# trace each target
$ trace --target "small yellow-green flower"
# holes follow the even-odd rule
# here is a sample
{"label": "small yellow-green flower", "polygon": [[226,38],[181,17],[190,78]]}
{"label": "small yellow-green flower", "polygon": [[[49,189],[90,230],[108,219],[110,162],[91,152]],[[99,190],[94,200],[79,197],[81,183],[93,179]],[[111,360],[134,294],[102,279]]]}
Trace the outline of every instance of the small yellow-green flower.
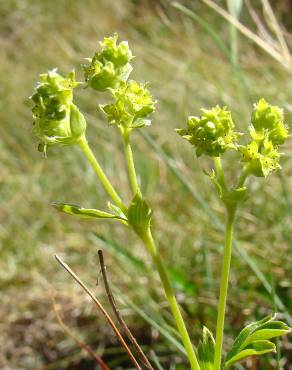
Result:
{"label": "small yellow-green flower", "polygon": [[129,63],[133,57],[127,41],[123,41],[117,45],[118,35],[116,34],[112,37],[104,38],[103,42],[100,42],[101,47],[101,51],[95,53],[92,59],[88,57],[89,65],[84,65],[83,68],[85,80],[89,86],[98,91],[104,91],[109,88],[115,88],[119,86],[121,80],[126,81],[133,67]]}
{"label": "small yellow-green flower", "polygon": [[249,167],[249,172],[255,176],[260,177],[266,177],[272,172],[280,168],[279,159],[280,161],[280,154],[277,149],[273,144],[267,137],[260,143],[255,141],[251,141],[247,146],[238,147],[243,156],[243,162],[248,163]]}
{"label": "small yellow-green flower", "polygon": [[40,149],[45,150],[46,146],[61,143],[61,144],[70,145],[76,143],[84,133],[86,129],[86,122],[84,117],[77,107],[73,103],[73,89],[80,84],[75,79],[75,75],[74,71],[68,74],[65,78],[58,74],[55,69],[44,74],[40,74],[40,79],[31,98],[34,104],[32,109],[34,122],[33,132],[40,141]]}
{"label": "small yellow-green flower", "polygon": [[150,124],[151,122],[148,117],[155,109],[155,102],[152,97],[145,84],[139,84],[136,81],[122,82],[119,88],[111,91],[115,100],[113,104],[99,106],[107,116],[108,121],[110,125],[117,125],[126,128],[139,128]]}
{"label": "small yellow-green flower", "polygon": [[177,129],[178,134],[190,142],[196,149],[197,156],[204,154],[214,157],[216,157],[223,153],[228,149],[236,149],[236,144],[239,133],[234,132],[234,125],[231,114],[225,107],[222,108],[217,105],[209,110],[202,109],[203,113],[201,117],[190,116],[187,121],[187,129]]}

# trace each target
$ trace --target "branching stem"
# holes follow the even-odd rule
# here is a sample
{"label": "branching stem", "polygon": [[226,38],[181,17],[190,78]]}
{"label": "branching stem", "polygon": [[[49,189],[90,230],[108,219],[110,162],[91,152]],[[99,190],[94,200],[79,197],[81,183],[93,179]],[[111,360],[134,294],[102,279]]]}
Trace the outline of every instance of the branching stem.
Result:
{"label": "branching stem", "polygon": [[[192,370],[201,370],[192,344],[188,333],[172,288],[168,277],[165,265],[158,252],[152,236],[150,227],[145,234],[141,237],[144,243],[151,255],[154,263],[157,269],[168,301],[179,331],[191,365]],[[127,209],[104,173],[91,150],[85,137],[80,140],[79,145],[90,162],[107,192],[116,204],[126,213]],[[130,144],[129,132],[121,132],[124,140],[125,151],[129,176],[132,189],[135,194],[140,191],[137,180],[132,151]]]}

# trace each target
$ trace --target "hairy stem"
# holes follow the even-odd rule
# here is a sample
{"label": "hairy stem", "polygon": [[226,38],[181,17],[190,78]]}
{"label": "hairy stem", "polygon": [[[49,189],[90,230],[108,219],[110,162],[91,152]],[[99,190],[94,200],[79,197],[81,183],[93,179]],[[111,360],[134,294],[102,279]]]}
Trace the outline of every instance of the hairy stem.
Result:
{"label": "hairy stem", "polygon": [[160,277],[164,290],[167,299],[169,304],[183,343],[187,353],[191,366],[191,370],[201,370],[192,344],[188,333],[176,299],[170,282],[168,276],[166,268],[162,259],[159,254],[152,236],[150,228],[149,228],[146,234],[141,237],[151,255],[153,261],[156,267]]}
{"label": "hairy stem", "polygon": [[134,195],[135,194],[140,191],[138,183],[137,178],[135,167],[132,150],[130,142],[130,132],[128,131],[124,131],[123,134],[124,149],[127,163],[129,179]]}
{"label": "hairy stem", "polygon": [[216,344],[215,349],[214,370],[220,370],[221,368],[222,348],[223,342],[224,326],[225,312],[227,296],[229,276],[231,260],[232,242],[233,234],[233,230],[235,215],[236,207],[227,207],[227,215],[226,228],[225,241],[223,261],[222,271],[221,275],[220,292],[218,308],[216,332]]}
{"label": "hairy stem", "polygon": [[85,155],[91,164],[93,168],[105,189],[108,194],[115,203],[122,211],[126,211],[126,208],[122,201],[120,197],[117,193],[115,189],[114,189],[106,175],[98,162],[89,145],[85,136],[84,136],[79,140],[79,145]]}

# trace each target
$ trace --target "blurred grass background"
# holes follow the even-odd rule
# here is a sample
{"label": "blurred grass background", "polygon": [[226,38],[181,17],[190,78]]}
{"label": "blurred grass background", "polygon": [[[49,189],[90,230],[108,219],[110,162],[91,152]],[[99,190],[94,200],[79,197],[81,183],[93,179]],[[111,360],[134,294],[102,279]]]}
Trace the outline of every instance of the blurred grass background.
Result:
{"label": "blurred grass background", "polygon": [[[49,206],[52,201],[61,201],[105,209],[107,199],[93,172],[77,148],[53,148],[44,160],[31,133],[31,116],[28,99],[40,73],[55,67],[63,74],[76,67],[77,76],[82,79],[81,63],[84,57],[92,56],[102,38],[115,32],[128,41],[135,55],[133,78],[150,83],[150,88],[158,102],[153,124],[144,135],[134,134],[135,159],[142,186],[154,210],[154,230],[162,253],[166,260],[193,339],[196,343],[203,322],[214,332],[223,235],[221,228],[224,221],[223,208],[202,169],[210,167],[208,161],[197,161],[190,147],[175,134],[174,128],[181,127],[189,114],[197,114],[200,108],[223,104],[230,107],[237,125],[242,129],[248,125],[253,102],[261,97],[284,108],[287,123],[292,122],[292,93],[291,72],[243,36],[238,35],[238,64],[234,65],[222,50],[222,45],[230,51],[230,25],[201,1],[184,1],[197,15],[196,21],[171,6],[170,1],[48,0],[2,0],[0,4],[0,120],[0,189],[1,193],[0,232],[0,280],[1,294],[0,317],[0,367],[4,369],[93,369],[94,365],[62,332],[51,309],[50,292],[55,290],[61,314],[68,325],[100,354],[104,353],[110,368],[130,368],[114,336],[83,293],[58,266],[53,257],[56,253],[60,254],[97,293],[106,302],[104,290],[101,283],[94,287],[99,272],[97,249],[104,248],[111,282],[118,294],[122,312],[140,343],[148,350],[152,347],[164,368],[178,369],[185,368],[176,335],[159,282],[147,255],[134,235],[115,223],[82,221],[58,213]],[[226,348],[245,323],[262,317],[275,309],[275,292],[283,304],[282,312],[291,313],[291,186],[292,166],[291,141],[286,145],[282,171],[265,180],[254,178],[251,183],[253,195],[241,211],[236,232],[237,246],[234,254],[228,307]],[[115,130],[107,126],[97,107],[106,97],[88,90],[77,91],[76,101],[88,120],[88,136],[96,154],[109,176],[126,199],[130,198],[120,139]],[[255,360],[243,365],[249,369],[290,369],[291,345],[285,337],[281,344],[281,363],[277,365],[274,356],[266,356],[259,362]],[[291,21],[289,1],[272,2],[275,15],[286,30],[287,40],[291,42]],[[251,29],[255,28],[245,3],[240,14],[241,21]],[[226,166],[230,181],[234,180],[239,159],[235,157]],[[264,20],[260,1],[255,1],[252,8]],[[210,36],[210,29],[216,32],[219,42]]]}

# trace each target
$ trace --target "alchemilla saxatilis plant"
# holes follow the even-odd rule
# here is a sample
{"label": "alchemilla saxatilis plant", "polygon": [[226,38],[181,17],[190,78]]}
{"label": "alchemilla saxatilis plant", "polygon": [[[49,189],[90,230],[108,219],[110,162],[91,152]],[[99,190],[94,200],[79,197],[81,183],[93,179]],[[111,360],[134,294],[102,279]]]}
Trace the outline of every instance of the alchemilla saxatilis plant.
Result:
{"label": "alchemilla saxatilis plant", "polygon": [[[108,210],[87,209],[80,206],[62,203],[54,204],[57,209],[76,216],[94,219],[115,219],[134,231],[141,240],[150,255],[157,270],[189,361],[192,370],[214,370],[227,369],[250,356],[259,355],[275,351],[275,345],[270,339],[284,335],[290,331],[289,327],[274,316],[269,316],[250,324],[239,333],[228,353],[222,356],[225,313],[231,257],[233,231],[236,214],[241,204],[246,200],[248,191],[248,180],[254,176],[266,178],[280,168],[280,148],[289,136],[288,129],[284,122],[283,110],[261,99],[254,105],[251,117],[251,122],[244,133],[237,132],[230,111],[225,107],[216,106],[210,109],[202,109],[200,116],[189,116],[185,128],[177,129],[177,133],[194,147],[197,157],[208,156],[213,160],[214,168],[209,174],[210,179],[215,186],[218,194],[226,209],[226,223],[225,244],[223,257],[216,332],[214,337],[210,330],[204,327],[202,333],[202,339],[197,347],[192,343],[175,296],[167,271],[152,234],[151,223],[153,212],[141,191],[136,173],[131,145],[132,133],[138,129],[143,129],[151,124],[151,115],[155,110],[156,103],[148,89],[148,85],[130,79],[133,55],[126,41],[118,43],[118,35],[100,41],[100,49],[87,62],[83,67],[85,83],[76,82],[74,71],[63,77],[55,70],[40,75],[40,79],[31,98],[34,104],[32,111],[34,123],[33,132],[39,140],[39,150],[46,153],[53,145],[79,146],[93,168],[109,197]],[[125,204],[122,197],[109,180],[89,146],[86,136],[86,121],[80,110],[74,103],[74,89],[84,85],[93,90],[107,94],[110,102],[99,106],[110,126],[119,131],[123,144],[130,184],[133,194],[130,204]],[[240,168],[237,182],[231,185],[227,183],[221,161],[226,151],[234,151],[238,153]]]}

